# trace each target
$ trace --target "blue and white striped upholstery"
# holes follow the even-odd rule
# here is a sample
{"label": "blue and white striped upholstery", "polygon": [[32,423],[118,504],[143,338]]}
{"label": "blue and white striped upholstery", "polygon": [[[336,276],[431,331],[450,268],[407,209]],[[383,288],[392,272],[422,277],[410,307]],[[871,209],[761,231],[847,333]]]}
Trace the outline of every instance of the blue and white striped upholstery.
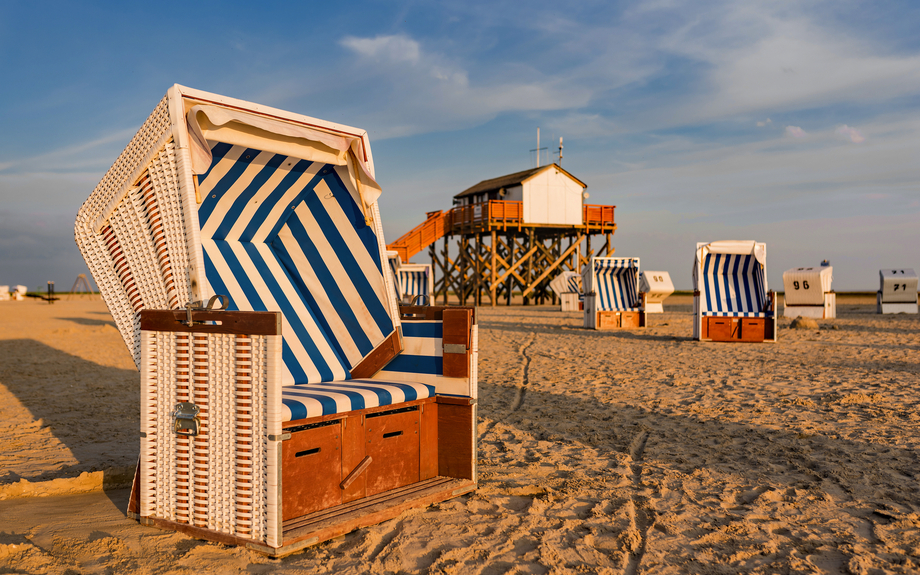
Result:
{"label": "blue and white striped upholstery", "polygon": [[735,254],[707,253],[702,266],[701,311],[703,316],[728,317],[765,317],[772,316],[772,312],[766,311],[767,304],[766,283],[762,265],[750,254]]}
{"label": "blue and white striped upholstery", "polygon": [[335,382],[301,385],[290,385],[282,387],[282,416],[284,422],[369,408],[390,405],[432,397],[435,393],[435,387],[418,383],[361,379],[342,382]]}
{"label": "blue and white striped upholstery", "polygon": [[397,302],[401,301],[402,287],[401,289],[400,280],[399,269],[401,265],[401,260],[398,254],[395,252],[388,252],[388,261],[392,274],[396,298]]}
{"label": "blue and white striped upholstery", "polygon": [[441,321],[405,321],[401,323],[402,329],[404,350],[371,379],[388,381],[408,381],[426,384],[434,387],[438,394],[470,396],[472,392],[471,381],[467,378],[443,377],[443,325]]}
{"label": "blue and white striped upholstery", "polygon": [[211,168],[199,177],[199,190],[203,200],[198,211],[206,276],[211,293],[230,295],[230,309],[283,312],[283,385],[340,381],[349,378],[351,369],[396,329],[388,311],[379,242],[347,187],[347,168],[313,162],[228,144],[211,142],[213,157]]}
{"label": "blue and white striped upholstery", "polygon": [[576,273],[575,275],[571,275],[566,279],[567,293],[578,293],[582,295],[582,290],[581,285],[580,278]]}
{"label": "blue and white striped upholstery", "polygon": [[410,298],[419,295],[429,296],[429,281],[428,277],[430,272],[429,268],[414,270],[407,270],[404,265],[399,271],[399,284],[403,295]]}
{"label": "blue and white striped upholstery", "polygon": [[593,262],[594,268],[594,290],[597,295],[597,311],[639,311],[640,303],[637,290],[638,262],[635,258],[594,258]]}

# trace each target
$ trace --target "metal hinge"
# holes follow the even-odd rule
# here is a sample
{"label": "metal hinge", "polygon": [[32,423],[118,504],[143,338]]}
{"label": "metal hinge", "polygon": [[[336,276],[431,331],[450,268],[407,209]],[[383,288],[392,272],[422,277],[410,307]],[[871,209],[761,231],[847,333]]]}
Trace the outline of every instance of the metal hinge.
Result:
{"label": "metal hinge", "polygon": [[[212,310],[214,311],[227,309],[230,301],[229,296],[223,295],[213,295],[206,304],[202,301],[190,302],[186,304],[187,319],[181,323],[188,326],[192,326],[205,323],[206,322],[195,322],[193,319],[192,314],[194,310]],[[216,301],[220,301],[221,305],[219,308],[215,308],[214,305]]]}

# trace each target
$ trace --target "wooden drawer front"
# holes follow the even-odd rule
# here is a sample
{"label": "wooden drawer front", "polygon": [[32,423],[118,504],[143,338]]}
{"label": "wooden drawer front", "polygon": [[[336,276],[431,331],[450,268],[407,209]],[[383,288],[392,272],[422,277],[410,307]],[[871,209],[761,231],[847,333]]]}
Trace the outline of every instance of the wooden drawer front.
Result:
{"label": "wooden drawer front", "polygon": [[740,340],[740,322],[738,318],[724,317],[708,317],[709,327],[709,339],[716,341],[723,341]]}
{"label": "wooden drawer front", "polygon": [[620,312],[610,312],[602,311],[598,312],[597,325],[598,329],[611,329],[620,327],[621,317]]}
{"label": "wooden drawer front", "polygon": [[743,341],[755,341],[760,342],[765,339],[765,320],[758,318],[743,318],[741,321],[741,334],[740,339]]}
{"label": "wooden drawer front", "polygon": [[640,319],[640,312],[622,312],[622,314],[620,317],[620,328],[641,328]]}
{"label": "wooden drawer front", "polygon": [[366,453],[373,459],[367,470],[366,495],[368,496],[414,483],[420,481],[420,450],[419,445],[420,411],[416,409],[411,411],[401,412],[390,412],[383,415],[368,416],[365,423],[366,429]]}
{"label": "wooden drawer front", "polygon": [[283,520],[291,519],[343,503],[342,489],[340,488],[342,463],[341,454],[341,423],[337,421],[315,428],[291,432],[291,439],[282,442],[282,496]]}

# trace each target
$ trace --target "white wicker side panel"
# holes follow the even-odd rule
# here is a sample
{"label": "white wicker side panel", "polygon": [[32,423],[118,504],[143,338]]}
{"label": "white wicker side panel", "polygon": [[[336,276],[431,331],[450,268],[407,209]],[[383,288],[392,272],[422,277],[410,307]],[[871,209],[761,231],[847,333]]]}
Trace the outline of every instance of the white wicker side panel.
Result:
{"label": "white wicker side panel", "polygon": [[281,451],[282,447],[280,439],[269,439],[281,437],[282,429],[281,377],[283,368],[282,349],[282,336],[266,336],[266,401],[267,425],[266,434],[267,442],[264,475],[266,479],[266,517],[267,523],[266,542],[269,546],[280,547],[282,543],[282,517],[281,498],[282,494],[281,475]]}
{"label": "white wicker side panel", "polygon": [[[273,374],[280,385],[276,367],[270,366],[275,355],[280,355],[280,340],[275,336],[254,336],[225,334],[142,332],[142,429],[146,435],[141,444],[141,515],[187,524],[259,542],[270,544],[270,480],[268,473],[274,441],[269,441],[269,381]],[[193,402],[200,410],[201,433],[194,437],[177,434],[173,428],[175,406],[181,402]],[[280,386],[275,410],[280,414]]]}
{"label": "white wicker side panel", "polygon": [[478,325],[473,325],[471,332],[471,347],[470,388],[470,397],[477,399],[478,397]]}
{"label": "white wicker side panel", "polygon": [[586,293],[584,297],[584,322],[583,327],[589,329],[597,329],[597,323],[596,302],[597,298],[596,294],[590,293]]}

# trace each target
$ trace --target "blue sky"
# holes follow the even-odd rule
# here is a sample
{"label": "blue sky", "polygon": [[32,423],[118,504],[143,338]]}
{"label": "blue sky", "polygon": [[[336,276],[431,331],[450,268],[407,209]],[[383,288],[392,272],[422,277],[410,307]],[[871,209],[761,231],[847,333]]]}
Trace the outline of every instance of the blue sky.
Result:
{"label": "blue sky", "polygon": [[891,266],[920,268],[920,30],[920,2],[679,2],[545,2],[157,3],[126,7],[119,3],[0,2],[0,283],[39,286],[49,279],[66,289],[85,268],[71,237],[75,212],[170,85],[177,83],[367,129],[372,140],[387,238],[393,240],[423,219],[426,210],[449,208],[452,195],[480,181],[533,166],[537,126],[547,146],[565,137],[564,167],[589,185],[590,203],[617,204],[616,254],[642,257],[643,268],[668,270],[679,288],[689,289],[694,243],[722,239],[754,239],[767,242],[770,286],[780,289],[782,270],[832,260],[837,290],[877,290],[877,269]]}

